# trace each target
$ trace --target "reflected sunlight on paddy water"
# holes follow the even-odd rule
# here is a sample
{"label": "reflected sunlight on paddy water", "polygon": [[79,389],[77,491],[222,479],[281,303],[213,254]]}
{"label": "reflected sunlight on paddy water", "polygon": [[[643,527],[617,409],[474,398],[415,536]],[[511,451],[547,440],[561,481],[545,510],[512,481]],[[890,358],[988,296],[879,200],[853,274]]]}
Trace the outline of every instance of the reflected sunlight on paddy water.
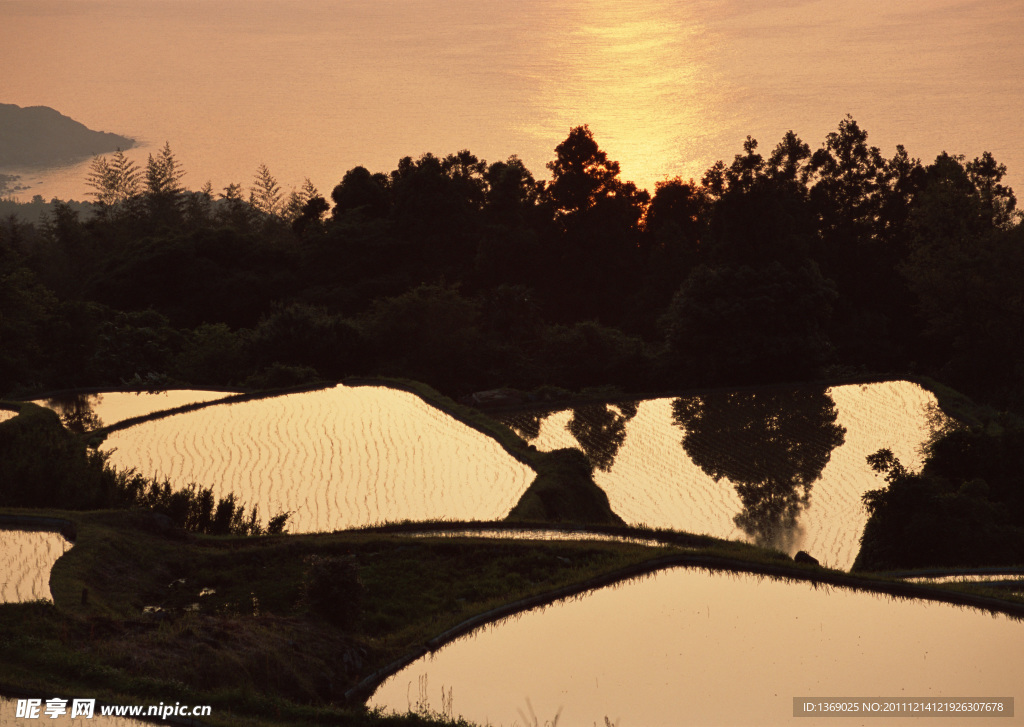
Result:
{"label": "reflected sunlight on paddy water", "polygon": [[231,493],[250,506],[258,505],[264,518],[285,510],[292,513],[287,525],[290,532],[327,531],[390,521],[440,519],[484,520],[504,517],[533,480],[533,470],[509,456],[496,442],[423,402],[413,394],[383,387],[336,387],[330,389],[214,406],[143,423],[111,434],[102,445],[116,467],[134,467],[147,476],[167,477],[178,488],[192,481],[212,487],[217,498]]}
{"label": "reflected sunlight on paddy water", "polygon": [[[1014,696],[1024,676],[1024,664],[1018,656],[1024,645],[1024,623],[970,609],[919,600],[899,600],[876,594],[732,573],[676,568],[529,611],[481,629],[415,661],[382,684],[368,704],[403,713],[418,704],[440,712],[444,693],[454,715],[494,726],[520,724],[528,702],[541,721],[558,716],[563,727],[602,725],[605,717],[620,725],[792,725],[794,697],[879,698],[944,696],[980,698]],[[953,719],[950,724],[1021,724],[1019,713],[1012,719]],[[885,725],[921,725],[926,720],[890,717]],[[839,720],[843,724],[864,724],[859,720]]]}
{"label": "reflected sunlight on paddy water", "polygon": [[0,584],[0,603],[13,603],[37,600],[52,600],[49,584],[51,569],[59,557],[70,548],[71,544],[60,533],[30,530],[0,530],[0,573],[2,577]]}
{"label": "reflected sunlight on paddy water", "polygon": [[[629,523],[676,529],[734,539],[753,539],[793,553],[804,549],[831,567],[848,569],[856,556],[867,515],[860,498],[865,491],[883,486],[885,482],[870,469],[865,458],[881,448],[889,448],[909,469],[921,468],[920,448],[929,435],[929,406],[936,404],[933,396],[919,386],[905,381],[842,386],[796,398],[788,390],[767,388],[751,395],[728,394],[703,398],[705,426],[697,437],[689,438],[686,424],[674,421],[675,399],[662,399],[512,416],[504,419],[540,450],[581,446],[596,464],[595,481],[607,492],[612,510]],[[809,483],[807,502],[794,504],[795,526],[787,528],[771,522],[758,530],[759,505],[798,487],[792,480],[800,475]],[[745,504],[738,493],[743,481],[765,490],[763,499]],[[747,534],[734,519],[743,512],[752,515],[754,532]],[[790,462],[802,458],[818,462],[805,476]],[[766,490],[774,482],[775,494]]]}
{"label": "reflected sunlight on paddy water", "polygon": [[[787,551],[806,550],[828,566],[847,569],[852,565],[867,516],[861,495],[885,483],[867,464],[866,456],[887,447],[911,470],[921,468],[921,447],[930,434],[934,397],[915,383],[893,381],[875,384],[795,389],[765,387],[754,392],[715,393],[685,398],[584,405],[565,410],[524,412],[503,419],[539,450],[581,447],[594,466],[594,480],[607,493],[612,510],[628,523],[757,542]],[[406,519],[487,520],[504,518],[532,480],[534,473],[489,439],[408,393],[383,387],[336,388],[216,406],[156,419],[112,433],[103,445],[115,467],[134,467],[146,476],[168,477],[177,488],[194,480],[222,497],[231,492],[267,517],[280,511],[292,511],[288,529],[295,532],[338,529]]]}
{"label": "reflected sunlight on paddy water", "polygon": [[[139,139],[138,160],[170,142],[196,190],[209,179],[217,192],[233,181],[248,185],[258,164],[266,163],[287,191],[309,177],[324,195],[355,165],[388,172],[403,155],[444,154],[467,148],[492,163],[517,153],[538,179],[571,126],[588,123],[601,146],[622,163],[623,176],[652,191],[658,179],[698,177],[718,159],[732,160],[749,133],[769,152],[790,128],[815,149],[849,112],[887,157],[899,142],[927,163],[943,150],[973,158],[988,150],[1009,167],[1009,184],[1019,187],[1024,161],[1018,139],[1024,99],[1017,86],[1024,61],[1024,17],[1015,1],[917,0],[911,2],[804,0],[756,4],[733,0],[678,3],[667,0],[524,0],[518,3],[481,3],[464,0],[312,0],[300,4],[271,0],[131,0],[12,0],[5,3],[0,43],[5,49],[3,103],[51,106],[94,129],[118,132]],[[25,195],[83,198],[88,161],[62,169],[24,172]]]}

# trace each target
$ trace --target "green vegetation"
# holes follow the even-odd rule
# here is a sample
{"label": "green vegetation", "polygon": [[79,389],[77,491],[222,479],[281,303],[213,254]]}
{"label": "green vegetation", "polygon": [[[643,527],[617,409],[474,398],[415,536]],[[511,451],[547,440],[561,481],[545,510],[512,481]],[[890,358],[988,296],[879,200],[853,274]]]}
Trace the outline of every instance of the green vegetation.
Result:
{"label": "green vegetation", "polygon": [[[55,565],[51,579],[55,605],[29,604],[0,607],[0,681],[33,690],[79,690],[111,700],[171,699],[212,704],[217,724],[253,724],[256,717],[273,724],[307,723],[360,724],[360,707],[344,708],[344,693],[364,677],[474,614],[652,557],[652,549],[638,546],[576,542],[531,543],[516,541],[427,538],[368,533],[250,538],[212,538],[159,529],[149,514],[124,512],[84,513],[48,511],[44,514],[72,521],[77,532],[76,545]],[[146,606],[160,607],[158,613],[143,613]]]}

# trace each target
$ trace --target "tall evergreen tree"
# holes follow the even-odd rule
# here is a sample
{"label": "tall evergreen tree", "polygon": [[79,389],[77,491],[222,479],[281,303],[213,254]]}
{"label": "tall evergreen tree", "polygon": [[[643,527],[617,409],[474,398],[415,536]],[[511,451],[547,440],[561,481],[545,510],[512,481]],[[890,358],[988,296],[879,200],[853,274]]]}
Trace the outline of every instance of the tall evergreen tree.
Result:
{"label": "tall evergreen tree", "polygon": [[269,216],[279,216],[283,210],[282,200],[283,193],[276,179],[271,173],[266,164],[260,164],[254,177],[254,182],[250,189],[250,204],[257,210]]}
{"label": "tall evergreen tree", "polygon": [[106,156],[99,156],[93,159],[85,183],[97,191],[89,193],[95,197],[101,208],[110,208],[134,198],[139,194],[142,172],[138,165],[126,157],[123,151],[118,149],[109,160]]}
{"label": "tall evergreen tree", "polygon": [[145,172],[145,202],[154,221],[173,223],[178,220],[184,189],[180,182],[185,174],[176,160],[167,141],[156,157],[149,155]]}

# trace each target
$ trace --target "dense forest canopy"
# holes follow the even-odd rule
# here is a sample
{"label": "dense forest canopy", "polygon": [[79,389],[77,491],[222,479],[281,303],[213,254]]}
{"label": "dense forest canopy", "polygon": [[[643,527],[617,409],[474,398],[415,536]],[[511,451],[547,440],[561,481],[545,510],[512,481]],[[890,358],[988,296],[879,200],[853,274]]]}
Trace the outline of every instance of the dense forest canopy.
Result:
{"label": "dense forest canopy", "polygon": [[355,374],[393,374],[426,381],[454,395],[496,386],[579,388],[612,384],[631,391],[804,379],[827,375],[932,373],[962,389],[1004,404],[1021,404],[1024,357],[1024,232],[1013,192],[1002,183],[1006,169],[987,153],[974,160],[944,153],[927,166],[900,147],[890,159],[868,144],[867,133],[849,116],[814,150],[790,131],[768,154],[750,137],[732,161],[716,163],[700,180],[662,180],[651,194],[626,181],[585,125],[571,130],[548,165],[551,179],[539,182],[517,157],[489,164],[469,152],[402,158],[390,173],[351,168],[327,196],[309,185],[287,195],[264,165],[247,187],[188,189],[186,172],[167,145],[140,167],[122,152],[94,159],[88,180],[95,198],[88,215],[78,205],[56,202],[38,225],[10,214],[0,225],[0,393],[19,394],[72,387],[176,384],[266,387]]}

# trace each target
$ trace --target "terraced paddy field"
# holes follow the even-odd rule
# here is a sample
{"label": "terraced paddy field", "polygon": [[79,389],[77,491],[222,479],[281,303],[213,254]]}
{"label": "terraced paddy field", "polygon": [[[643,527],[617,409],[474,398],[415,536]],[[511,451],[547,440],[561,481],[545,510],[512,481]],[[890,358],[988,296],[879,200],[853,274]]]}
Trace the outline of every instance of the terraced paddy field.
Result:
{"label": "terraced paddy field", "polygon": [[17,415],[17,412],[9,410],[4,409],[0,409],[0,422],[2,422],[12,418]]}
{"label": "terraced paddy field", "polygon": [[[1024,623],[1004,616],[928,601],[895,599],[866,592],[732,573],[676,568],[521,614],[476,631],[412,663],[379,687],[368,704],[391,711],[432,710],[489,725],[544,724],[558,716],[559,727],[614,725],[792,725],[794,697],[866,698],[957,697],[988,698],[1017,696],[1024,679]],[[987,719],[958,716],[948,724],[1023,724],[1019,710],[1013,718]],[[885,718],[886,725],[931,724],[928,719]],[[809,718],[807,724],[830,724],[836,720]],[[872,721],[839,720],[857,725]]]}
{"label": "terraced paddy field", "polygon": [[281,511],[290,511],[289,532],[326,531],[407,519],[490,520],[505,517],[535,476],[532,470],[506,453],[495,441],[405,391],[374,386],[339,387],[216,406],[145,422],[111,434],[102,445],[116,467],[135,467],[143,474],[169,478],[174,485],[183,486],[193,481],[213,488],[218,498],[232,493],[249,505],[258,505],[264,518]]}
{"label": "terraced paddy field", "polygon": [[862,493],[885,485],[869,467],[865,458],[881,448],[890,448],[907,468],[918,470],[922,463],[920,447],[928,439],[935,397],[913,382],[890,382],[827,388],[773,389],[674,399],[665,398],[513,415],[501,418],[541,451],[574,446],[586,452],[595,466],[595,480],[608,495],[612,510],[628,523],[752,541],[794,553],[802,548],[830,567],[848,569],[854,561],[867,515],[861,500]]}
{"label": "terraced paddy field", "polygon": [[112,425],[131,418],[144,416],[157,412],[190,404],[217,400],[234,395],[230,392],[197,390],[167,390],[154,392],[139,392],[117,391],[89,394],[78,394],[34,400],[32,403],[55,410],[61,417],[66,426],[81,431],[89,430]]}
{"label": "terraced paddy field", "polygon": [[52,600],[49,583],[51,570],[54,564],[72,545],[60,533],[29,530],[0,530],[0,599],[0,603],[14,603],[38,600]]}

